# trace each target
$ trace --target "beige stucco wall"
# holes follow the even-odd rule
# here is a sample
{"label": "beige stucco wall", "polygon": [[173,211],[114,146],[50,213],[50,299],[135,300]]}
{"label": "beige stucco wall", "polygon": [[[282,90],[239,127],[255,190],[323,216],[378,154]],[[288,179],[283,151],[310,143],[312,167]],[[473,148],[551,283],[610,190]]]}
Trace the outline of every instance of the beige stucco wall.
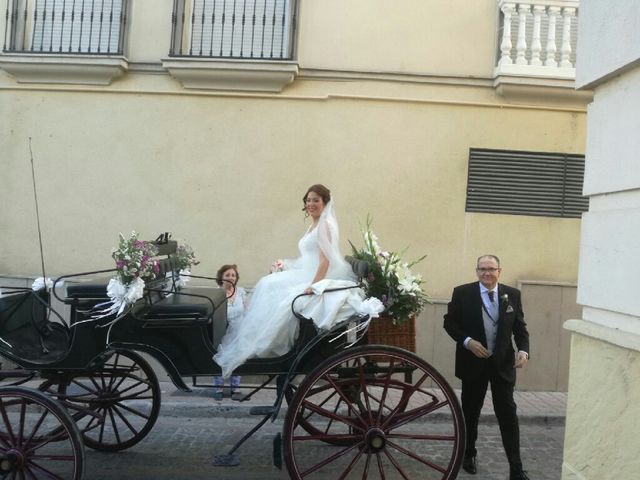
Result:
{"label": "beige stucco wall", "polygon": [[640,463],[637,453],[637,434],[640,429],[640,419],[634,406],[640,402],[640,389],[636,386],[640,373],[640,353],[579,334],[573,334],[571,344],[571,365],[568,401],[562,479],[567,480],[636,478]]}
{"label": "beige stucco wall", "polygon": [[45,256],[50,275],[109,266],[109,253],[119,233],[136,229],[147,239],[167,230],[191,242],[203,261],[198,271],[212,273],[219,263],[234,261],[240,265],[244,280],[250,284],[267,268],[273,258],[295,256],[297,239],[305,229],[300,199],[307,186],[318,181],[329,185],[335,193],[345,249],[347,239],[359,241],[358,224],[371,212],[383,246],[389,250],[411,245],[410,253],[416,256],[427,253],[429,258],[417,268],[426,277],[429,294],[445,299],[454,284],[473,278],[472,263],[483,252],[494,251],[504,259],[504,281],[512,283],[522,278],[574,281],[576,274],[579,220],[464,213],[468,147],[484,147],[576,152],[584,134],[583,115],[560,111],[447,104],[417,101],[340,98],[336,99],[231,97],[215,95],[176,95],[50,91],[17,89],[1,91],[0,115],[12,121],[1,132],[6,187],[0,194],[4,209],[1,219],[4,250],[0,253],[0,271],[8,274],[31,273],[38,270],[37,239],[28,145],[31,136],[37,177]]}
{"label": "beige stucco wall", "polygon": [[[359,226],[370,212],[382,246],[393,251],[409,246],[408,257],[429,256],[415,269],[425,277],[428,296],[446,303],[454,285],[473,280],[475,257],[490,251],[502,257],[504,282],[515,285],[523,279],[573,283],[577,277],[580,219],[464,213],[469,147],[575,153],[585,152],[586,107],[566,92],[540,97],[538,89],[517,99],[501,96],[494,86],[498,12],[495,0],[406,0],[390,3],[385,0],[305,0],[300,2],[297,47],[298,77],[278,95],[186,89],[161,66],[168,54],[172,0],[147,2],[131,2],[126,53],[130,70],[107,87],[20,83],[0,69],[0,157],[3,187],[0,191],[0,275],[38,275],[40,262],[27,139],[32,138],[46,267],[48,276],[112,267],[110,253],[119,232],[139,231],[145,239],[167,230],[192,245],[202,262],[193,273],[212,275],[221,263],[238,262],[243,284],[252,286],[275,258],[296,256],[296,242],[305,229],[300,198],[310,183],[326,183],[335,195],[345,254],[350,240],[359,243]],[[443,303],[437,303],[424,313],[418,327],[418,352],[452,375],[453,344],[441,329]],[[536,317],[535,311],[556,311],[558,287],[549,292],[531,292],[536,303],[526,309],[531,330],[546,332],[550,316]],[[546,380],[533,364],[518,382],[522,388],[563,388],[567,380],[555,365]],[[0,22],[0,38],[5,38],[4,22]]]}

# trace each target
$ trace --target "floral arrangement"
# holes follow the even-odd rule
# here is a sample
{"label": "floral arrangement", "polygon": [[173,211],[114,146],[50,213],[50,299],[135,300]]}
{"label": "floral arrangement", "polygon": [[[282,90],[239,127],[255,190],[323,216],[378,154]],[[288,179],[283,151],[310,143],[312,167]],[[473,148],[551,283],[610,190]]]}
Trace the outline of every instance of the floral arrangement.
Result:
{"label": "floral arrangement", "polygon": [[362,234],[364,246],[360,250],[351,243],[353,258],[369,262],[369,274],[367,278],[363,279],[365,296],[378,298],[382,303],[385,309],[384,314],[389,316],[396,325],[408,320],[411,316],[419,314],[428,302],[422,287],[423,281],[420,275],[415,275],[411,272],[411,268],[424,259],[426,254],[413,262],[405,262],[402,257],[406,249],[399,253],[386,251],[382,249],[378,243],[378,237],[371,231],[372,218],[367,216],[366,226],[362,230]]}
{"label": "floral arrangement", "polygon": [[272,264],[270,268],[270,273],[274,273],[284,271],[285,267],[285,261],[281,259],[276,259]]}
{"label": "floral arrangement", "polygon": [[[179,289],[185,287],[191,278],[191,267],[200,264],[199,260],[197,260],[193,249],[187,244],[179,244],[176,250],[175,257],[176,265],[179,269],[179,273],[175,281],[175,287]],[[167,272],[167,276],[173,275],[171,272]]]}
{"label": "floral arrangement", "polygon": [[176,251],[175,258],[177,267],[182,270],[190,271],[191,267],[200,264],[199,260],[197,260],[194,252],[192,248],[187,244],[179,244]]}
{"label": "floral arrangement", "polygon": [[107,295],[111,300],[94,306],[94,314],[92,318],[97,319],[114,314],[120,315],[127,306],[142,298],[146,281],[154,279],[159,272],[159,265],[155,257],[158,252],[157,248],[151,243],[139,240],[137,232],[133,231],[127,240],[121,233],[118,247],[112,250],[112,256],[116,263],[116,276],[110,280],[107,286]]}
{"label": "floral arrangement", "polygon": [[136,278],[140,278],[144,281],[154,279],[159,272],[159,267],[158,263],[154,258],[158,252],[157,248],[151,243],[139,240],[137,232],[133,231],[127,240],[121,233],[118,248],[113,249],[112,256],[116,263],[117,275],[121,282],[126,285],[132,283]]}

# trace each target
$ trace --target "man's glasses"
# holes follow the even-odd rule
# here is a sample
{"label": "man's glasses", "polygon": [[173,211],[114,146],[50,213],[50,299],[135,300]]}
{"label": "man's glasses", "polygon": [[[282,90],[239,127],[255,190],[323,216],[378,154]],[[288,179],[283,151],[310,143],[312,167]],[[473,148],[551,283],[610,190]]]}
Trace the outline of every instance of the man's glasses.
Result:
{"label": "man's glasses", "polygon": [[476,271],[480,273],[494,273],[500,270],[500,268],[496,268],[493,267],[489,268],[476,268]]}

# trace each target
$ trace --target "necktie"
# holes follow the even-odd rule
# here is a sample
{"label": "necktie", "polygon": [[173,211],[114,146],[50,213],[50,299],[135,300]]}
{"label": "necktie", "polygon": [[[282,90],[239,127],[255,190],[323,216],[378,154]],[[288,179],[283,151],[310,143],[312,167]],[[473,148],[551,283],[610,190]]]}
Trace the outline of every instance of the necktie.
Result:
{"label": "necktie", "polygon": [[490,314],[495,324],[496,321],[497,323],[499,313],[498,310],[494,297],[495,292],[488,289],[487,294],[488,295],[490,302]]}

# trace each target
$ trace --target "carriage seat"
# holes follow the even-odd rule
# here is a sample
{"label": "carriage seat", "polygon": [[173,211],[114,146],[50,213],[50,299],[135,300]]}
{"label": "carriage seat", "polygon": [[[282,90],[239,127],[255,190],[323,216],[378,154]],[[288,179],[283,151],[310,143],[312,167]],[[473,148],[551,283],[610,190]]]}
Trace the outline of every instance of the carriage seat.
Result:
{"label": "carriage seat", "polygon": [[74,299],[107,299],[107,283],[84,283],[80,284],[67,284],[67,296]]}
{"label": "carriage seat", "polygon": [[145,305],[142,309],[135,313],[136,317],[154,326],[199,326],[211,324],[214,315],[226,314],[226,308],[216,308],[224,304],[225,298],[223,289],[186,288]]}

